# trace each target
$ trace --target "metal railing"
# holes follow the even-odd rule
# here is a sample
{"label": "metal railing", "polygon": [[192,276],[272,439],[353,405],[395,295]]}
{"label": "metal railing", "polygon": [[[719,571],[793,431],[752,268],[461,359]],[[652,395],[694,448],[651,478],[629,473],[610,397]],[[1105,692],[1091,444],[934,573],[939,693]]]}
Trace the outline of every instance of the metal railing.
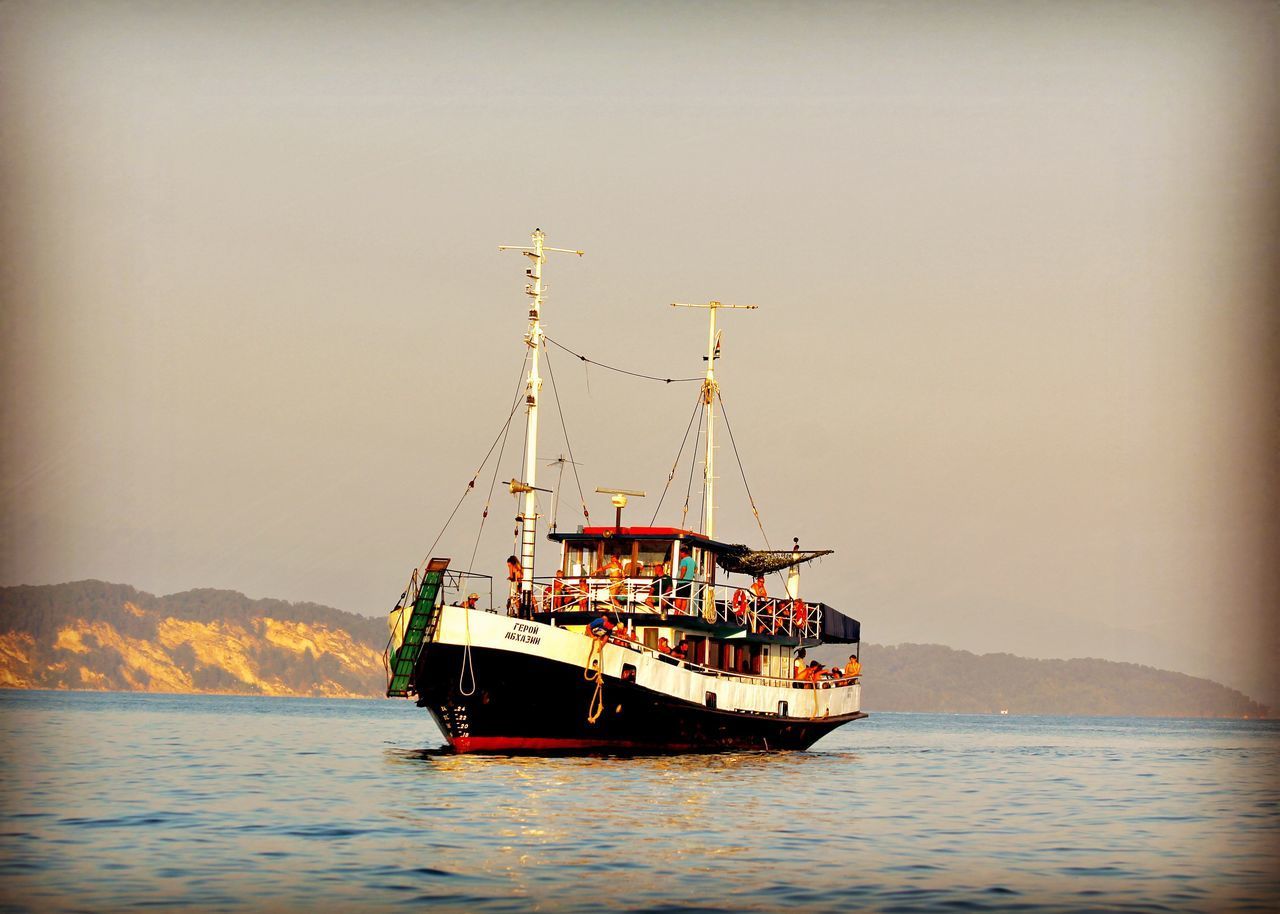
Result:
{"label": "metal railing", "polygon": [[655,656],[665,662],[686,670],[724,680],[735,681],[753,685],[768,685],[773,687],[812,690],[847,686],[859,684],[860,675],[814,681],[724,670],[682,658],[675,654],[669,654],[632,639],[609,636],[607,640],[612,644]]}
{"label": "metal railing", "polygon": [[[488,611],[495,612],[493,596],[493,576],[460,570],[446,569],[443,573],[436,600],[438,604],[464,605],[470,593],[479,593],[482,586],[488,593]],[[389,614],[389,637],[382,655],[384,670],[389,677],[391,658],[403,642],[408,624],[422,584],[419,575],[419,570],[415,568],[411,575],[410,582],[398,603]],[[472,579],[481,582],[475,590],[476,584]]]}
{"label": "metal railing", "polygon": [[[603,577],[560,578],[539,578],[534,580],[534,611],[542,613],[571,612],[612,612],[652,614],[663,620],[670,618],[700,618],[709,624],[742,627],[755,634],[785,635],[803,640],[818,638],[821,632],[821,606],[785,597],[757,597],[746,588],[696,581],[675,581],[651,578],[624,578],[616,581]],[[663,589],[655,594],[654,587],[657,581],[663,581]]]}

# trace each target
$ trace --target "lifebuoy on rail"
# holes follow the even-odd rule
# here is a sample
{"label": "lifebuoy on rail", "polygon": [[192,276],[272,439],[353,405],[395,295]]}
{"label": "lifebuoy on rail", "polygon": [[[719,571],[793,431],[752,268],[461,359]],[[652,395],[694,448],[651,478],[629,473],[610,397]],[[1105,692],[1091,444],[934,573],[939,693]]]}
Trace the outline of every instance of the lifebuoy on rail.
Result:
{"label": "lifebuoy on rail", "polygon": [[748,600],[744,591],[738,588],[734,593],[731,604],[734,613],[740,622],[744,619],[748,610]]}

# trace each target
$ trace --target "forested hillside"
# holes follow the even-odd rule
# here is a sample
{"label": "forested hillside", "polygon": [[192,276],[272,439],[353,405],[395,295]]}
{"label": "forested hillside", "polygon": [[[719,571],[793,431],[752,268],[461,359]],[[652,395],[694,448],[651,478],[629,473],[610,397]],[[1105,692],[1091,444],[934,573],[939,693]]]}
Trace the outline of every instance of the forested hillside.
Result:
{"label": "forested hillside", "polygon": [[387,633],[386,622],[315,604],[251,599],[235,591],[204,589],[157,597],[125,585],[83,581],[59,585],[0,588],[0,686],[178,692],[223,692],[289,695],[361,696],[380,694],[385,684],[381,656]]}
{"label": "forested hillside", "polygon": [[[864,666],[863,703],[867,710],[888,710],[993,713],[1006,708],[1012,714],[1219,717],[1269,717],[1269,710],[1241,693],[1210,680],[1134,664],[1094,659],[1049,660],[1025,658],[1007,654],[975,654],[938,645],[906,644],[891,646],[864,644],[860,655]],[[848,649],[825,645],[809,653],[829,664],[847,658]]]}

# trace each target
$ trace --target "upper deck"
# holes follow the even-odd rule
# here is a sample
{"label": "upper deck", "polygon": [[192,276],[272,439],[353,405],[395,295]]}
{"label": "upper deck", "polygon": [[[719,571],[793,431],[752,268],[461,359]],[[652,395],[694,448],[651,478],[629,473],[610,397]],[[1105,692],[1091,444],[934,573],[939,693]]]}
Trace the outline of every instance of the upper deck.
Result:
{"label": "upper deck", "polygon": [[671,527],[594,527],[548,534],[548,538],[562,544],[560,562],[553,577],[534,579],[533,604],[522,611],[545,622],[552,617],[564,624],[582,624],[603,614],[629,626],[661,624],[715,638],[805,646],[826,642],[857,643],[860,624],[819,601],[800,598],[797,576],[792,594],[790,582],[777,596],[751,590],[749,578],[732,584],[724,557],[742,554],[744,547],[711,539],[693,531]]}

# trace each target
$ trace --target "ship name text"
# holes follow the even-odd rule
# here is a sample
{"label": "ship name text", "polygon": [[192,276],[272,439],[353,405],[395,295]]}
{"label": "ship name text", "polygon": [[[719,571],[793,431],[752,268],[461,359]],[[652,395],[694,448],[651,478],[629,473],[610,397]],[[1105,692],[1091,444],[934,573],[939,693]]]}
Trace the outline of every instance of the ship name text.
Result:
{"label": "ship name text", "polygon": [[537,627],[529,624],[518,622],[514,623],[513,630],[505,633],[505,639],[532,645],[539,644],[541,639]]}

